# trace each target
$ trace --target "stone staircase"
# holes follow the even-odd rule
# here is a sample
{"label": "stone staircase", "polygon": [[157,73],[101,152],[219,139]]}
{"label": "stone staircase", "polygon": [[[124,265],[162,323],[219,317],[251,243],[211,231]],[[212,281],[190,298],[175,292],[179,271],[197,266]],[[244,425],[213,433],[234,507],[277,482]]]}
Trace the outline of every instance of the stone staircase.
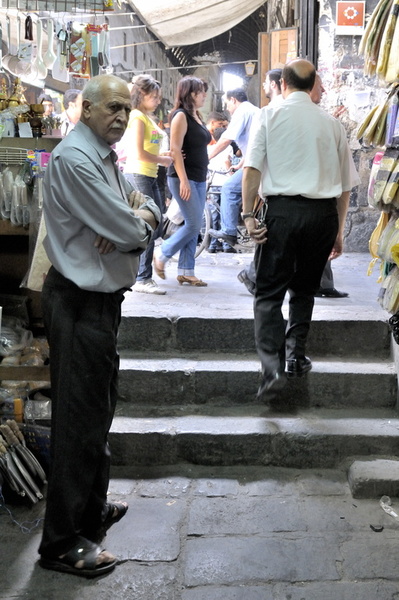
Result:
{"label": "stone staircase", "polygon": [[[270,465],[297,468],[329,468],[352,462],[354,458],[390,458],[399,455],[399,420],[397,410],[397,377],[391,354],[391,339],[386,315],[363,307],[352,298],[362,290],[350,290],[352,303],[334,300],[315,311],[307,351],[313,362],[313,370],[303,379],[290,381],[282,395],[285,411],[256,403],[256,393],[260,379],[260,369],[254,346],[251,300],[232,276],[226,311],[214,307],[210,290],[201,296],[195,291],[170,286],[170,294],[180,294],[182,306],[179,314],[170,315],[172,299],[165,301],[166,296],[150,297],[134,293],[129,301],[134,310],[128,310],[123,318],[120,331],[121,370],[120,381],[121,400],[118,405],[110,437],[114,465],[194,463],[208,465]],[[246,302],[244,310],[238,311],[233,294],[240,304]],[[155,304],[155,310],[148,310],[148,303]],[[228,302],[234,302],[234,309],[229,310]]]}

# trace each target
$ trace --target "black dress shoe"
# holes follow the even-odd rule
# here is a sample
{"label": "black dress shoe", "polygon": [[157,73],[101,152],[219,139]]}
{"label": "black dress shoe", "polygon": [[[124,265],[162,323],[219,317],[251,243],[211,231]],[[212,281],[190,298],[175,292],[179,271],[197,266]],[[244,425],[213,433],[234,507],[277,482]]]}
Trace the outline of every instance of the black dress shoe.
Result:
{"label": "black dress shoe", "polygon": [[246,271],[244,270],[243,270],[238,273],[237,278],[240,282],[244,284],[249,292],[253,295],[255,294],[255,284],[248,276]]}
{"label": "black dress shoe", "polygon": [[287,382],[286,374],[278,371],[270,374],[263,375],[262,380],[257,393],[257,397],[259,400],[263,399],[267,399],[268,396],[271,396],[283,389]]}
{"label": "black dress shoe", "polygon": [[286,373],[288,378],[296,378],[301,377],[312,369],[312,365],[311,360],[307,357],[302,357],[304,358],[288,359],[286,362]]}
{"label": "black dress shoe", "polygon": [[349,294],[345,292],[338,291],[337,289],[333,288],[319,288],[318,292],[315,295],[315,297],[336,298],[344,298],[349,296]]}
{"label": "black dress shoe", "polygon": [[223,252],[226,253],[237,253],[237,251],[234,247],[226,245],[226,246],[223,247]]}
{"label": "black dress shoe", "polygon": [[231,246],[234,246],[237,242],[237,236],[229,235],[224,232],[221,230],[209,229],[209,233],[211,237],[216,238],[214,239],[222,240]]}

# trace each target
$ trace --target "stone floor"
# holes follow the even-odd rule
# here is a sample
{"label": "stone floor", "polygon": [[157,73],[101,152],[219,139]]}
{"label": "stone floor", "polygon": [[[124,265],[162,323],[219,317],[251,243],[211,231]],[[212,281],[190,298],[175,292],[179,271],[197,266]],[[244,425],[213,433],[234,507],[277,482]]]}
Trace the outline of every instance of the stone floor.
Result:
{"label": "stone floor", "polygon": [[[43,513],[44,504],[40,503],[32,509],[15,506],[0,509],[0,539],[0,600],[7,600],[324,600],[393,600],[398,598],[399,580],[397,561],[399,522],[381,509],[378,498],[370,500],[354,500],[350,493],[345,473],[338,470],[318,471],[244,467],[216,468],[182,465],[178,467],[146,468],[114,471],[109,494],[113,499],[126,499],[129,503],[129,513],[108,533],[105,546],[118,557],[119,563],[112,573],[96,581],[43,570],[37,563],[37,549],[40,538],[41,523],[36,521]],[[398,511],[399,500],[392,500]]]}
{"label": "stone floor", "polygon": [[[0,502],[0,600],[327,600],[399,600],[399,574],[397,556],[399,541],[399,521],[382,510],[379,504],[380,496],[366,500],[352,499],[345,470],[301,470],[260,467],[211,467],[184,464],[174,466],[113,469],[109,497],[128,500],[129,510],[124,519],[110,530],[104,545],[119,558],[115,571],[99,580],[89,580],[42,570],[37,563],[44,500],[32,507]],[[177,266],[170,264],[167,282],[159,282],[168,291],[164,297],[133,293],[128,295],[124,308],[124,314],[177,316],[205,311],[214,315],[227,311],[231,314],[252,314],[252,298],[236,278],[237,273],[250,259],[249,255],[204,255],[197,261],[197,275],[210,283],[208,288],[179,287],[173,275]],[[335,286],[350,293],[349,298],[340,300],[316,299],[315,318],[322,319],[338,313],[356,315],[368,313],[382,319],[389,317],[378,305],[377,269],[370,278],[366,274],[369,257],[363,254],[345,255],[334,263]],[[393,506],[399,513],[399,498],[392,498]]]}
{"label": "stone floor", "polygon": [[[127,316],[131,315],[180,317],[209,315],[215,318],[228,314],[229,318],[240,317],[252,317],[253,313],[252,297],[243,284],[237,280],[237,274],[251,262],[252,253],[228,254],[223,253],[211,254],[204,252],[196,259],[196,275],[208,283],[208,287],[197,288],[186,284],[180,286],[176,280],[177,272],[177,262],[171,260],[166,266],[166,281],[161,280],[154,274],[154,279],[162,289],[166,290],[166,295],[151,295],[135,292],[126,294],[122,312]],[[380,287],[377,281],[379,273],[379,264],[375,266],[369,277],[367,273],[371,258],[369,254],[361,253],[347,253],[332,262],[335,284],[338,290],[349,292],[349,297],[344,299],[317,298],[315,304],[314,319],[330,318],[334,315],[349,315],[356,320],[361,310],[363,316],[367,315],[387,319],[387,313],[378,305],[377,298]]]}

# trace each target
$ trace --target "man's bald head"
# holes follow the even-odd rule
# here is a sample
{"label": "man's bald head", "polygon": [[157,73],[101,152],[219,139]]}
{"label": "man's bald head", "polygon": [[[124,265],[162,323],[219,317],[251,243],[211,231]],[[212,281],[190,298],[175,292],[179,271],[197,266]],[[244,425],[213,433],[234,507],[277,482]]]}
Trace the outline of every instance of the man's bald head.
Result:
{"label": "man's bald head", "polygon": [[314,66],[311,62],[304,59],[295,59],[283,67],[282,78],[290,92],[295,90],[300,91],[310,92],[314,84],[316,75],[316,71]]}

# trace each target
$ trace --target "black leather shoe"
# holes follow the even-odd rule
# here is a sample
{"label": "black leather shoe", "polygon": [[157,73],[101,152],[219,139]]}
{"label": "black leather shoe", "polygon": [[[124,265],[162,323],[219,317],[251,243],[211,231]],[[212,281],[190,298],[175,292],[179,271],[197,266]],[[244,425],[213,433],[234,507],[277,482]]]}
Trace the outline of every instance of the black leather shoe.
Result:
{"label": "black leather shoe", "polygon": [[240,282],[244,284],[249,292],[253,295],[255,294],[255,285],[248,276],[246,271],[242,269],[242,271],[238,273],[237,278]]}
{"label": "black leather shoe", "polygon": [[312,369],[312,365],[311,360],[307,357],[302,357],[304,358],[288,359],[286,362],[286,373],[288,378],[296,378],[301,377]]}
{"label": "black leather shoe", "polygon": [[263,375],[262,380],[257,393],[257,398],[261,400],[262,399],[267,399],[267,396],[272,396],[276,393],[284,388],[287,382],[286,374],[278,371],[270,374]]}
{"label": "black leather shoe", "polygon": [[234,247],[227,245],[223,247],[223,252],[226,253],[237,253],[237,251]]}
{"label": "black leather shoe", "polygon": [[234,246],[237,242],[237,237],[235,236],[229,235],[224,232],[221,230],[209,229],[209,233],[211,237],[216,238],[214,239],[222,240],[231,246]]}
{"label": "black leather shoe", "polygon": [[209,246],[207,250],[208,252],[209,253],[213,253],[222,252],[223,250],[223,249],[221,245],[219,246]]}
{"label": "black leather shoe", "polygon": [[345,292],[338,291],[337,289],[333,288],[319,288],[318,292],[315,295],[315,297],[336,298],[344,298],[349,296],[349,294]]}

